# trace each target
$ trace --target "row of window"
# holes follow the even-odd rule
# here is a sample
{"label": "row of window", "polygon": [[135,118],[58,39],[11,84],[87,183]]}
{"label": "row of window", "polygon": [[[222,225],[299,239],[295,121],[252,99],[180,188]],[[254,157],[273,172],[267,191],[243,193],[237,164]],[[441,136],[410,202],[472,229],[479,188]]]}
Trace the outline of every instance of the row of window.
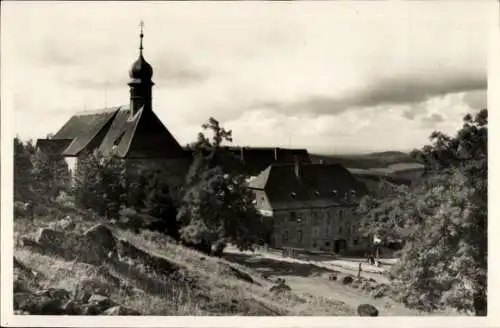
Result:
{"label": "row of window", "polygon": [[[311,224],[316,225],[317,225],[321,224],[321,220],[322,218],[319,212],[315,211],[313,212],[312,213]],[[290,214],[289,218],[289,222],[295,222],[299,223],[303,221],[303,220],[300,215],[297,215],[296,211],[291,211]],[[351,210],[343,209],[339,209],[338,212],[339,221],[343,220],[346,213],[351,212],[349,213],[355,214],[356,209],[354,208],[349,209]],[[327,225],[331,225],[332,223],[332,219],[331,212],[333,211],[327,211]]]}
{"label": "row of window", "polygon": [[[284,238],[282,240],[284,244],[288,242],[288,232],[284,232],[282,237]],[[300,231],[297,231],[297,241],[302,241],[302,231],[298,230]],[[356,238],[352,240],[352,244],[355,246],[356,246],[360,243],[359,242],[358,238]],[[318,241],[313,241],[312,243],[312,247],[315,248],[319,247],[318,246]],[[330,247],[331,245],[330,241],[325,241],[323,242],[325,247]]]}
{"label": "row of window", "polygon": [[[313,227],[312,232],[313,238],[316,238],[320,236],[320,232],[318,227]],[[284,231],[282,235],[283,244],[284,243],[288,242],[289,236],[288,231]],[[297,241],[302,241],[303,235],[303,234],[302,230],[297,230],[296,235]],[[353,235],[355,234],[356,225],[351,225],[347,232]],[[326,227],[324,231],[324,235],[325,237],[329,236],[331,232],[330,227]],[[343,230],[343,226],[339,226],[337,230],[338,234],[342,234]]]}

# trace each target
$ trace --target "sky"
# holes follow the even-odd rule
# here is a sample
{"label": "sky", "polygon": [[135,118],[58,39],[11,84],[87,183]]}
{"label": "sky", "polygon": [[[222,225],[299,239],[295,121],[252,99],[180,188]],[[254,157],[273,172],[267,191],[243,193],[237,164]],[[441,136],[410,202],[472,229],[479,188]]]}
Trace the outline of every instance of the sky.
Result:
{"label": "sky", "polygon": [[460,127],[462,117],[486,107],[487,68],[492,12],[497,9],[494,1],[328,2],[131,2],[10,2],[2,2],[1,38],[2,110],[13,111],[14,132],[23,139],[40,138],[57,131],[75,112],[129,104],[128,70],[138,56],[139,22],[144,20],[144,56],[154,69],[153,109],[180,143],[186,144],[194,140],[202,125],[210,117],[216,118],[224,127],[233,131],[234,144],[243,146],[302,147],[318,153],[347,153],[398,150],[408,151],[426,144],[432,131],[437,130],[452,134]]}

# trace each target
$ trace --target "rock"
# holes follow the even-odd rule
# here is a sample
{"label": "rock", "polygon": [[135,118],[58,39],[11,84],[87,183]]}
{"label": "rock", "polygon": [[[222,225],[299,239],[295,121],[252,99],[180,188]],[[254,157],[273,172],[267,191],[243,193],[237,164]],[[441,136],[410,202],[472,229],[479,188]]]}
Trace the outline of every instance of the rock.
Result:
{"label": "rock", "polygon": [[90,298],[89,297],[88,304],[98,305],[97,306],[103,310],[101,312],[110,307],[114,306],[116,304],[110,298],[102,295],[97,294],[93,294]]}
{"label": "rock", "polygon": [[378,316],[379,312],[376,307],[370,304],[362,304],[358,306],[357,311],[359,316]]}
{"label": "rock", "polygon": [[88,302],[89,299],[92,294],[104,295],[103,296],[109,297],[111,293],[111,287],[107,284],[103,282],[96,279],[85,279],[80,282],[75,286],[74,293],[74,299],[80,301],[84,303]]}
{"label": "rock", "polygon": [[82,314],[82,309],[72,300],[70,300],[66,302],[61,308],[65,315],[77,315]]}
{"label": "rock", "polygon": [[353,281],[354,280],[352,276],[346,276],[342,278],[342,284],[347,285],[347,284],[351,284]]}
{"label": "rock", "polygon": [[329,280],[332,281],[336,281],[338,278],[338,274],[336,273],[331,273],[329,276]]}
{"label": "rock", "polygon": [[228,271],[228,273],[236,278],[252,284],[255,283],[253,279],[249,274],[239,270],[230,265],[224,265],[227,267]]}
{"label": "rock", "polygon": [[102,224],[98,224],[85,231],[83,235],[88,242],[94,242],[98,244],[106,251],[106,255],[110,251],[114,251],[116,247],[115,237],[112,231],[106,226]]}
{"label": "rock", "polygon": [[63,314],[62,305],[62,299],[52,299],[45,295],[39,294],[34,294],[27,292],[23,292],[19,293],[14,293],[14,309],[17,310],[27,311],[31,314],[40,315],[58,315]]}
{"label": "rock", "polygon": [[38,243],[45,246],[58,245],[60,246],[64,244],[66,240],[67,240],[66,235],[64,232],[58,231],[48,228],[40,228],[38,232],[37,236],[35,240]]}
{"label": "rock", "polygon": [[102,313],[103,311],[103,309],[99,306],[95,304],[87,304],[82,306],[81,314],[84,315],[98,315]]}
{"label": "rock", "polygon": [[124,315],[125,316],[130,315],[128,316],[137,315],[141,315],[141,313],[135,310],[122,306],[118,305],[120,306],[114,306],[110,308],[109,308],[102,313],[104,315],[116,316],[120,316]]}
{"label": "rock", "polygon": [[270,292],[273,292],[279,294],[279,293],[283,293],[291,291],[291,287],[287,285],[287,284],[283,282],[275,285],[270,288]]}
{"label": "rock", "polygon": [[36,295],[45,296],[52,299],[56,299],[61,301],[61,303],[70,299],[71,297],[70,293],[67,290],[63,289],[50,288],[48,289],[39,291],[35,293]]}
{"label": "rock", "polygon": [[54,222],[50,225],[51,228],[57,230],[73,230],[76,226],[76,224],[72,221],[71,217],[67,215],[67,216],[61,219]]}

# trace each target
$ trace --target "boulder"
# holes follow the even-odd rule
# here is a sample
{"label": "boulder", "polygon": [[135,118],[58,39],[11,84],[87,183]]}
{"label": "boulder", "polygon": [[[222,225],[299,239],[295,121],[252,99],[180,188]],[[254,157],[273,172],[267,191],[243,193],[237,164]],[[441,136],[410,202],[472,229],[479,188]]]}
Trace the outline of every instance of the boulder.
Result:
{"label": "boulder", "polygon": [[109,308],[102,313],[103,315],[118,316],[134,316],[141,315],[141,313],[133,309],[118,305],[119,306],[114,306],[110,308]]}
{"label": "boulder", "polygon": [[82,309],[72,300],[70,300],[63,304],[61,308],[65,315],[78,315],[82,314]]}
{"label": "boulder", "polygon": [[351,284],[353,281],[354,280],[352,276],[344,276],[342,279],[342,284],[347,285],[347,284]]}
{"label": "boulder", "polygon": [[50,288],[48,289],[39,291],[34,294],[38,295],[43,296],[53,299],[57,299],[61,301],[61,303],[70,299],[71,297],[70,293],[67,290],[58,288]]}
{"label": "boulder", "polygon": [[107,251],[106,254],[110,251],[114,251],[116,247],[115,237],[112,231],[106,226],[102,224],[97,224],[85,231],[83,235],[87,241],[98,243],[103,249]]}
{"label": "boulder", "polygon": [[35,315],[59,315],[64,314],[62,309],[63,301],[62,299],[52,299],[48,296],[43,294],[44,293],[35,294],[28,292],[20,292],[14,294],[14,309],[23,311],[28,312]]}
{"label": "boulder", "polygon": [[109,297],[97,294],[93,294],[88,300],[88,304],[95,305],[97,305],[101,311],[99,312],[102,312],[108,308],[109,308],[115,305],[115,301],[114,303]]}
{"label": "boulder", "polygon": [[379,312],[376,307],[370,304],[362,304],[358,306],[357,311],[358,315],[361,316],[378,316]]}
{"label": "boulder", "polygon": [[36,237],[35,241],[39,244],[46,246],[56,246],[54,245],[60,246],[64,244],[66,242],[67,238],[66,234],[63,232],[48,228],[40,228]]}
{"label": "boulder", "polygon": [[330,281],[336,281],[338,278],[338,274],[336,273],[331,273],[328,278],[329,278]]}
{"label": "boulder", "polygon": [[83,303],[87,303],[92,294],[97,294],[102,295],[108,297],[111,293],[111,287],[107,284],[103,282],[96,279],[85,279],[78,283],[75,287],[73,295],[73,298],[78,301]]}
{"label": "boulder", "polygon": [[76,226],[76,224],[72,221],[71,217],[67,215],[63,218],[54,222],[53,222],[48,226],[51,228],[55,230],[73,230]]}
{"label": "boulder", "polygon": [[270,292],[271,292],[279,294],[291,291],[291,287],[287,285],[287,284],[283,282],[275,285],[270,288]]}

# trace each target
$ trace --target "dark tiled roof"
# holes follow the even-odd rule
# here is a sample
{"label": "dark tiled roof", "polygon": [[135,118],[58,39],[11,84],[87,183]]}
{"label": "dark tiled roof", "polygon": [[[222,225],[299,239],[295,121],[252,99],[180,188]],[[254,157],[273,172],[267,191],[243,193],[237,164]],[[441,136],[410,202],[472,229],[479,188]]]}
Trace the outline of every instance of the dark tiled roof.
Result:
{"label": "dark tiled roof", "polygon": [[89,145],[104,128],[111,123],[119,109],[119,107],[116,107],[95,112],[85,112],[77,114],[71,117],[69,121],[54,135],[53,139],[71,139],[72,141],[63,152],[63,155],[68,156],[77,156],[82,151],[88,147]]}
{"label": "dark tiled roof", "polygon": [[36,145],[37,148],[41,151],[45,153],[52,154],[58,154],[62,153],[67,146],[71,143],[72,139],[38,139]]}
{"label": "dark tiled roof", "polygon": [[[346,168],[339,164],[301,164],[298,166],[299,170],[299,175],[297,176],[294,164],[273,164],[267,168],[258,176],[250,182],[250,187],[255,189],[264,190],[274,209],[285,208],[312,207],[332,206],[342,204],[348,204],[351,202],[357,202],[359,198],[368,193],[367,186],[353,177]],[[348,199],[344,198],[347,194]]]}
{"label": "dark tiled roof", "polygon": [[152,111],[140,109],[134,117],[130,117],[130,110],[120,110],[116,116],[99,148],[104,155],[109,155],[114,148],[118,157],[137,158],[186,158],[188,154],[184,151],[175,139],[155,114]]}
{"label": "dark tiled roof", "polygon": [[245,169],[249,175],[256,175],[266,169],[269,165],[277,163],[292,163],[296,160],[302,163],[309,163],[311,162],[308,151],[305,149],[291,149],[267,147],[229,147],[229,150],[236,154],[243,161]]}

